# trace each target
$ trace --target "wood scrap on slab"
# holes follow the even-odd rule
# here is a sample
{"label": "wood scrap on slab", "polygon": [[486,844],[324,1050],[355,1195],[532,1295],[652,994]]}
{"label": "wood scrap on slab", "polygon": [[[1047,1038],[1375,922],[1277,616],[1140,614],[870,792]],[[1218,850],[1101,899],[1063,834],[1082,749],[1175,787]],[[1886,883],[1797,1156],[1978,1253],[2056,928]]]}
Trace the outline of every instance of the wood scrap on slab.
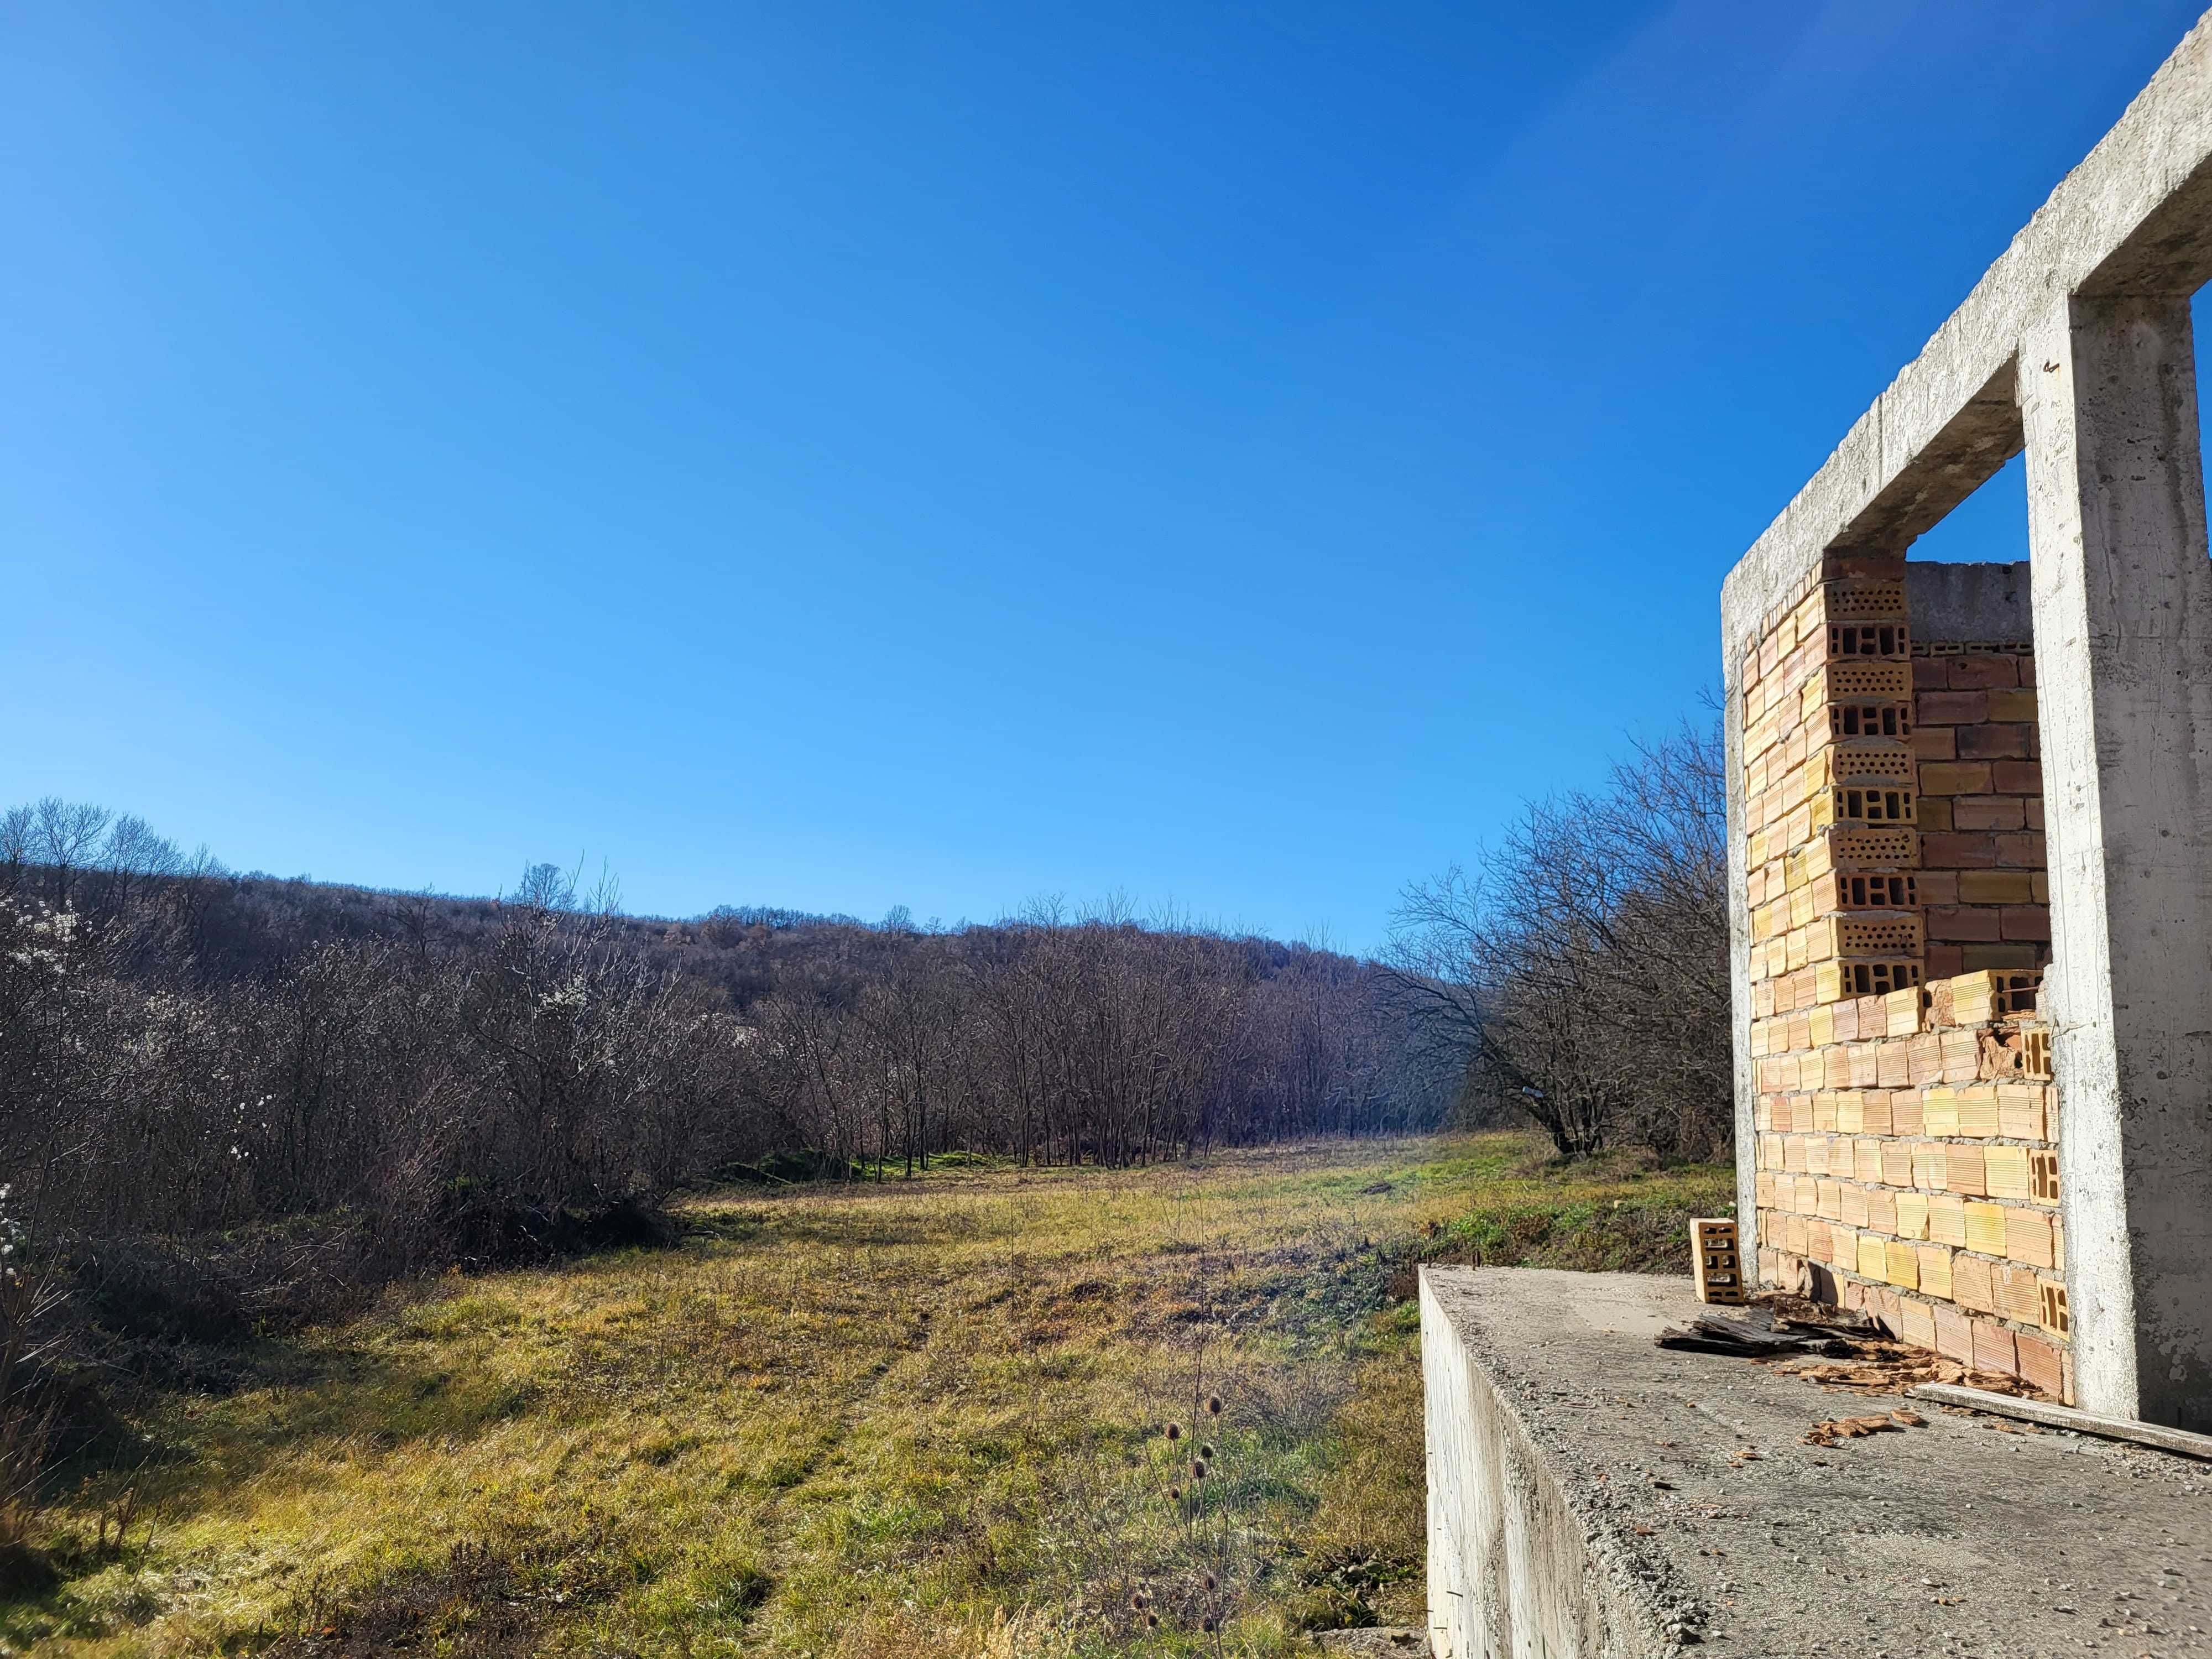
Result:
{"label": "wood scrap on slab", "polygon": [[1839,1346],[1845,1355],[1850,1352],[1850,1344],[1814,1332],[1799,1333],[1777,1330],[1749,1319],[1733,1319],[1714,1314],[1692,1318],[1687,1328],[1667,1327],[1654,1338],[1655,1345],[1662,1348],[1762,1359],[1826,1352]]}

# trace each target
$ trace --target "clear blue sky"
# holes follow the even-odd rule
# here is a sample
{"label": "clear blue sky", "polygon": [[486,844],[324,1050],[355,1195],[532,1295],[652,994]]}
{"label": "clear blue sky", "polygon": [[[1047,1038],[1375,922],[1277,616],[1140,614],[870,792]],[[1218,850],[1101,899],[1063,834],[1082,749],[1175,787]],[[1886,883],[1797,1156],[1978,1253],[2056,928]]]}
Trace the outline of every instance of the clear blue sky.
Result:
{"label": "clear blue sky", "polygon": [[[1727,0],[1670,4],[374,4],[66,3],[0,13],[0,797],[59,793],[133,810],[239,866],[399,887],[490,891],[537,858],[611,862],[632,910],[690,915],[722,902],[984,920],[1045,892],[1174,904],[1219,924],[1374,945],[1402,884],[1470,854],[1525,796],[1593,780],[1630,734],[1666,727],[1716,680],[1719,578],[2189,27],[2193,5],[2149,0]],[[1975,501],[1946,531],[1952,556],[2021,556],[2018,501]]]}

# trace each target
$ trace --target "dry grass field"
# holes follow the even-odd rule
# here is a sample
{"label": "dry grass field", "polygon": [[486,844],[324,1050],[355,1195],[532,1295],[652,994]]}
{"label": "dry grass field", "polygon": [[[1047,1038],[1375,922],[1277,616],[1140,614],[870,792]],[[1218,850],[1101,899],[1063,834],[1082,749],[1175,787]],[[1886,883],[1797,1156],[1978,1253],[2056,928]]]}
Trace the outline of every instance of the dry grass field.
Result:
{"label": "dry grass field", "polygon": [[[953,1169],[906,1183],[700,1197],[680,1247],[409,1286],[367,1319],[269,1347],[265,1385],[152,1400],[143,1424],[155,1455],[75,1490],[52,1516],[61,1588],[0,1608],[6,1649],[76,1656],[263,1654],[955,1656],[1280,1653],[1310,1625],[1417,1619],[1423,1501],[1413,1258],[1675,1269],[1684,1218],[1730,1200],[1724,1170],[1648,1169],[1625,1157],[1559,1170],[1529,1136],[1495,1134],[1436,1140],[1301,1145],[1129,1171]],[[131,1504],[138,1517],[116,1547],[112,1522]]]}

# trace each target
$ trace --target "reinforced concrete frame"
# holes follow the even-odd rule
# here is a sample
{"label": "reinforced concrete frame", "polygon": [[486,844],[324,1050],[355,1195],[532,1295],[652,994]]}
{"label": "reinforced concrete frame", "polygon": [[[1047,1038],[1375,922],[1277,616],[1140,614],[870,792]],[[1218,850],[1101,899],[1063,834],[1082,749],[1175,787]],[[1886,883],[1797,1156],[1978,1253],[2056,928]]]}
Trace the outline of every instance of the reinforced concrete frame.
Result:
{"label": "reinforced concrete frame", "polygon": [[1722,598],[1729,787],[1729,878],[1740,1217],[1755,1217],[1750,944],[1744,813],[1742,661],[1765,617],[1827,557],[1897,556],[2025,448],[2053,957],[2044,984],[2062,1118],[2060,1158],[2076,1397],[2088,1412],[2212,1431],[2212,554],[2209,556],[2190,298],[2212,275],[2212,13],[2207,15],[1729,574]]}

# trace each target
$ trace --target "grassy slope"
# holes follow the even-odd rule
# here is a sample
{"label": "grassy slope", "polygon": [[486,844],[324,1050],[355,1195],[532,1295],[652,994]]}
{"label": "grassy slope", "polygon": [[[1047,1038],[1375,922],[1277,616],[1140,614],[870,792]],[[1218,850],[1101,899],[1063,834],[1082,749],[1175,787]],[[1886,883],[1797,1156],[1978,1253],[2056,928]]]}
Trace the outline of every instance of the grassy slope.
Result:
{"label": "grassy slope", "polygon": [[[1273,1652],[1295,1622],[1413,1614],[1423,1523],[1417,1334],[1403,1263],[1409,1256],[1587,1267],[1674,1267],[1684,1217],[1729,1201],[1724,1171],[1639,1172],[1625,1163],[1553,1172],[1526,1136],[1486,1137],[1281,1148],[1143,1171],[967,1171],[878,1188],[702,1200],[684,1248],[418,1286],[369,1320],[311,1339],[307,1383],[161,1403],[149,1430],[181,1455],[142,1479],[156,1516],[153,1542],[79,1560],[60,1594],[0,1611],[0,1640],[73,1655],[378,1652],[397,1634],[422,1652],[878,1655],[1216,1651],[1200,1621],[1222,1616],[1224,1652]],[[1197,1416],[1214,1468],[1191,1488],[1188,1442],[1159,1433],[1218,1392],[1223,1416]],[[120,1479],[89,1487],[57,1525],[85,1540]]]}

